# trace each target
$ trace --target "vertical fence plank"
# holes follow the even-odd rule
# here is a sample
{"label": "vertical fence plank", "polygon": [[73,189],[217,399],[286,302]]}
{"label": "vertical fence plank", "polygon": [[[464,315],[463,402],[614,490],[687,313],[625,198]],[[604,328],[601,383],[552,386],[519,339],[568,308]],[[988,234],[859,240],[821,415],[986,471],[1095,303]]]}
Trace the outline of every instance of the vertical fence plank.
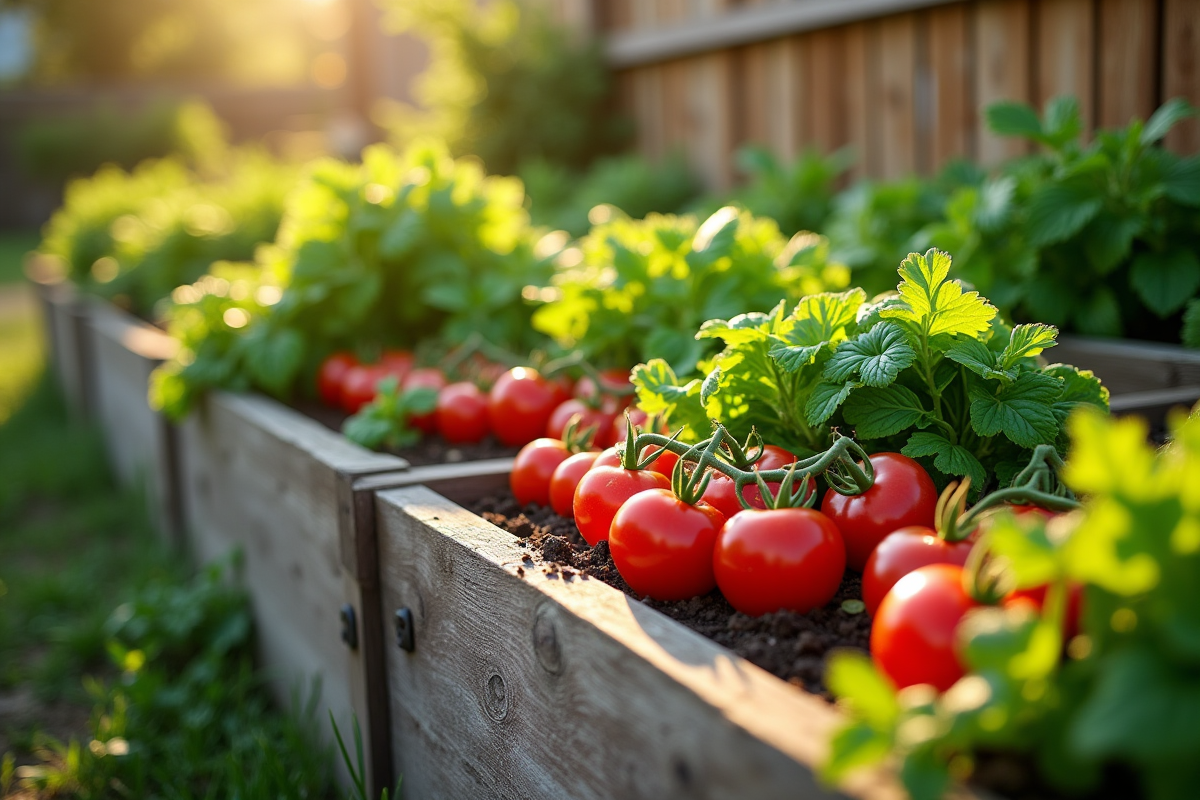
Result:
{"label": "vertical fence plank", "polygon": [[1155,0],[1099,0],[1099,82],[1097,124],[1102,127],[1123,127],[1134,117],[1146,119],[1156,107],[1157,7]]}
{"label": "vertical fence plank", "polygon": [[717,191],[727,189],[732,183],[733,123],[730,106],[731,92],[732,54],[728,51],[720,51],[690,59],[687,92],[688,114],[690,125],[688,137],[688,155],[692,167],[707,187]]}
{"label": "vertical fence plank", "polygon": [[968,7],[962,3],[929,10],[928,15],[928,48],[932,102],[930,128],[930,170],[935,172],[953,158],[972,158],[977,112],[972,94],[973,84]]}
{"label": "vertical fence plank", "polygon": [[987,105],[1002,100],[1030,102],[1030,8],[1027,0],[985,0],[977,5],[975,17],[975,44],[977,56],[975,77],[976,85],[977,112],[980,116],[976,152],[977,157],[984,166],[992,166],[1008,158],[1021,155],[1029,150],[1024,140],[996,136],[987,131],[982,115]]}
{"label": "vertical fence plank", "polygon": [[738,129],[737,144],[769,145],[770,141],[768,116],[770,104],[767,95],[771,69],[769,58],[774,43],[761,43],[738,49],[733,56],[736,60],[734,95],[735,106],[734,113],[741,120],[735,119]]}
{"label": "vertical fence plank", "polygon": [[891,179],[909,175],[917,170],[916,150],[915,95],[917,33],[916,14],[909,13],[887,17],[877,22],[878,58],[876,62],[878,71],[875,79],[881,162],[879,176]]}
{"label": "vertical fence plank", "polygon": [[784,38],[766,45],[766,86],[765,93],[767,120],[766,125],[767,141],[772,150],[779,158],[790,161],[798,154],[797,111],[801,106],[797,41],[793,38]]}
{"label": "vertical fence plank", "polygon": [[[1181,95],[1194,105],[1200,106],[1200,4],[1194,0],[1165,0],[1163,12],[1162,101]],[[1176,152],[1190,154],[1200,151],[1200,121],[1193,119],[1179,124],[1167,137],[1165,145]]]}
{"label": "vertical fence plank", "polygon": [[844,142],[845,131],[843,107],[844,59],[842,29],[828,29],[810,32],[805,38],[808,115],[807,113],[805,139],[823,153],[832,152]]}
{"label": "vertical fence plank", "polygon": [[1036,7],[1036,28],[1037,32],[1035,101],[1042,108],[1048,100],[1061,95],[1073,95],[1079,102],[1085,130],[1090,130],[1094,123],[1094,105],[1095,23],[1092,0],[1043,0]]}
{"label": "vertical fence plank", "polygon": [[842,34],[844,49],[843,80],[841,95],[844,103],[845,127],[843,143],[851,148],[854,155],[854,161],[849,173],[850,179],[854,180],[869,175],[877,175],[879,160],[878,147],[873,145],[875,139],[873,126],[877,125],[873,87],[874,76],[870,66],[873,61],[873,50],[868,41],[869,26],[865,22],[846,26]]}

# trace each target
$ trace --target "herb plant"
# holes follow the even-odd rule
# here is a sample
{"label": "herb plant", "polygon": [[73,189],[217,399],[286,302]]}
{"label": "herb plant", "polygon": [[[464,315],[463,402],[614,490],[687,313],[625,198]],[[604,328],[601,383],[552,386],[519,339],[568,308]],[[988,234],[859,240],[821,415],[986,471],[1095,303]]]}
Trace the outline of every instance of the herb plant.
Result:
{"label": "herb plant", "polygon": [[645,220],[616,219],[596,226],[576,247],[565,250],[559,260],[565,267],[555,277],[548,301],[534,313],[533,325],[565,348],[578,349],[595,365],[625,367],[654,356],[663,359],[679,374],[689,374],[712,347],[692,334],[703,320],[748,309],[768,310],[782,298],[846,285],[846,269],[830,261],[825,241],[813,233],[786,240],[773,222],[725,206],[702,223],[692,216],[649,215]]}
{"label": "herb plant", "polygon": [[1055,344],[1056,329],[1039,323],[1008,328],[988,301],[949,278],[951,256],[933,249],[923,255],[912,253],[901,265],[898,293],[868,302],[862,289],[806,295],[788,312],[789,302],[781,301],[770,313],[754,312],[703,323],[696,338],[723,340],[726,348],[712,360],[706,377],[682,381],[669,363],[658,357],[634,369],[640,407],[648,413],[665,413],[673,429],[682,426],[685,441],[704,439],[712,421],[722,422],[736,438],[756,430],[766,440],[805,455],[827,449],[833,428],[848,428],[869,451],[898,451],[922,461],[941,481],[968,475],[976,488],[1008,482],[1028,461],[1031,450],[1040,444],[1064,445],[1063,424],[1070,411],[1082,403],[1107,408],[1108,392],[1092,374],[1060,363],[1042,368],[1035,357]]}
{"label": "herb plant", "polygon": [[[1018,589],[1049,585],[1041,614],[1026,605],[989,607],[971,612],[956,631],[968,674],[941,695],[916,686],[898,694],[864,657],[845,653],[832,661],[827,680],[850,719],[834,737],[825,773],[830,780],[893,755],[899,762],[899,778],[915,800],[940,799],[953,776],[968,779],[988,752],[1020,757],[1035,766],[1041,782],[1066,795],[1119,785],[1125,794],[1159,800],[1193,797],[1200,777],[1200,742],[1194,720],[1200,696],[1195,677],[1200,667],[1200,497],[1200,419],[1173,421],[1173,443],[1157,454],[1148,442],[1146,424],[1135,419],[1110,420],[1093,411],[1074,416],[1069,425],[1072,447],[1063,475],[1066,485],[1087,497],[1082,511],[1047,523],[1037,516],[998,518],[982,543],[1007,580]],[[1083,585],[1081,631],[1064,642],[1065,599],[1070,585]]]}

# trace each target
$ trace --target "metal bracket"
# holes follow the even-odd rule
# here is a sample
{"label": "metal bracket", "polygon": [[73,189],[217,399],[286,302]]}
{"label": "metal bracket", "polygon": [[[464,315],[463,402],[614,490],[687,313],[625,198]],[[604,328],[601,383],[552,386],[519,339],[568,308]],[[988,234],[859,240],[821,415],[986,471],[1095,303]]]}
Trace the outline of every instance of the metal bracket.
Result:
{"label": "metal bracket", "polygon": [[413,617],[411,611],[407,606],[396,610],[394,621],[397,644],[399,648],[408,652],[413,652],[414,648]]}
{"label": "metal bracket", "polygon": [[341,640],[352,650],[358,650],[358,638],[356,614],[355,610],[352,604],[347,603],[342,606],[340,610],[340,617],[342,626],[341,633]]}

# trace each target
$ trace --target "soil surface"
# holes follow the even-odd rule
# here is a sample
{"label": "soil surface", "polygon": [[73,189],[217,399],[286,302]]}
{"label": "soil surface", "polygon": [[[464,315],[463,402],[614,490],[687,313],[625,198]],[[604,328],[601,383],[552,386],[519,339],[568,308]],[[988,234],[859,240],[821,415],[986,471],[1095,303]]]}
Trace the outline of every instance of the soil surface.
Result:
{"label": "soil surface", "polygon": [[[685,601],[664,602],[641,598],[642,602],[724,646],[780,678],[831,700],[823,682],[826,658],[834,649],[851,648],[867,651],[871,619],[863,612],[855,614],[842,610],[842,601],[861,598],[859,574],[848,571],[833,601],[807,614],[781,611],[754,618],[735,611],[718,591]],[[606,541],[589,548],[572,520],[556,515],[550,508],[536,505],[520,506],[508,492],[478,500],[470,509],[528,544],[534,558],[602,581],[634,597],[638,597],[618,575]]]}

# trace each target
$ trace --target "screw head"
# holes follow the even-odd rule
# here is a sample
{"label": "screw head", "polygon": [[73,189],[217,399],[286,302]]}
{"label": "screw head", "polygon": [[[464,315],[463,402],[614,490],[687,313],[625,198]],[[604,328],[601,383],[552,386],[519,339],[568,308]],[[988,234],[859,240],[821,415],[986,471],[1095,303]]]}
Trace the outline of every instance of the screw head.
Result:
{"label": "screw head", "polygon": [[396,610],[394,618],[394,624],[398,648],[413,653],[414,647],[413,615],[411,611],[407,606]]}
{"label": "screw head", "polygon": [[341,640],[352,650],[357,650],[358,646],[358,639],[356,619],[356,613],[353,605],[347,603],[342,606],[340,610],[341,627]]}

